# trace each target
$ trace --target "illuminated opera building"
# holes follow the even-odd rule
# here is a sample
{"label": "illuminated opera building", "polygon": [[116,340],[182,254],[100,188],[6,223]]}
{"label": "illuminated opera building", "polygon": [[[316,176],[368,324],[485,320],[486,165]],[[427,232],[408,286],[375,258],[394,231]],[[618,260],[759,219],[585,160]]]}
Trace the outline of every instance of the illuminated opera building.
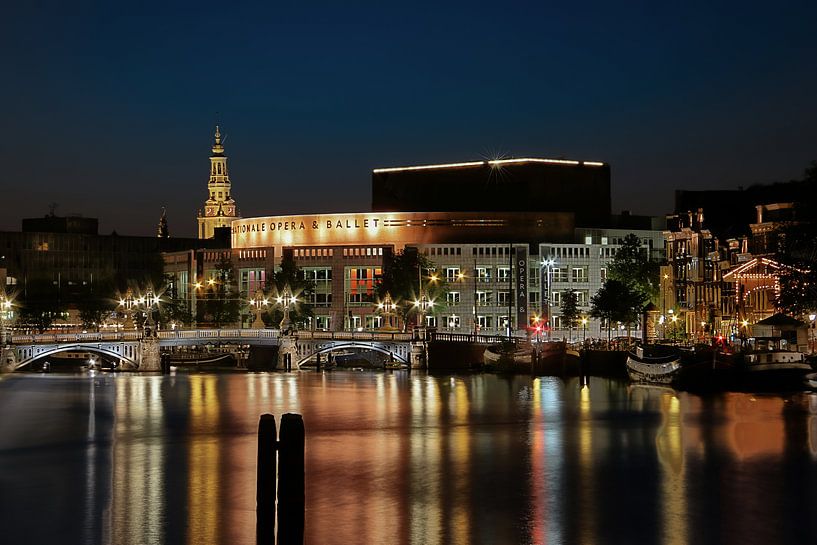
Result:
{"label": "illuminated opera building", "polygon": [[[538,318],[562,335],[559,308],[561,293],[570,288],[578,293],[580,310],[589,315],[589,301],[606,277],[606,268],[620,241],[629,233],[636,233],[653,253],[663,249],[662,232],[648,223],[636,229],[616,225],[610,214],[610,167],[605,163],[554,159],[530,158],[375,169],[372,174],[373,212],[235,218],[230,222],[231,249],[165,253],[165,272],[173,276],[181,296],[190,301],[197,296],[191,286],[216,276],[216,267],[226,257],[233,263],[241,296],[250,300],[259,289],[265,290],[269,278],[284,256],[290,256],[316,286],[310,301],[314,314],[310,328],[331,330],[378,329],[384,322],[376,307],[376,287],[388,256],[409,248],[427,256],[447,285],[445,301],[435,301],[434,311],[426,316],[427,324],[442,331],[496,333],[524,328]],[[599,335],[599,324],[591,321],[585,326],[587,336]],[[252,321],[248,308],[242,326]]]}

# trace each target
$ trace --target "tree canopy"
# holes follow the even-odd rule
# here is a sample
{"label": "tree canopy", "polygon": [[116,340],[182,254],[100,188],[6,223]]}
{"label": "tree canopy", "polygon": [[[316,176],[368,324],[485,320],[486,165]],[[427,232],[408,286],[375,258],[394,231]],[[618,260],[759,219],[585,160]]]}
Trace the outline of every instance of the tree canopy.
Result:
{"label": "tree canopy", "polygon": [[805,187],[802,200],[796,204],[794,221],[782,226],[775,259],[788,266],[779,278],[780,291],[776,301],[777,306],[793,314],[805,315],[817,311],[817,161],[812,161],[807,169],[801,182]]}
{"label": "tree canopy", "polygon": [[648,248],[644,248],[637,235],[630,233],[624,239],[620,247],[616,252],[614,257],[608,265],[608,278],[622,282],[644,294],[648,300],[656,300],[659,289],[659,279],[660,263],[651,259]]}
{"label": "tree canopy", "polygon": [[561,302],[560,307],[562,320],[567,328],[572,330],[576,325],[580,315],[580,310],[578,304],[578,294],[573,289],[567,289],[561,295]]}
{"label": "tree canopy", "polygon": [[[277,328],[283,320],[283,307],[276,302],[277,298],[283,296],[287,286],[292,296],[296,297],[297,302],[290,307],[289,314],[290,320],[299,327],[303,327],[314,315],[313,309],[310,301],[315,290],[315,283],[306,277],[303,270],[295,263],[292,254],[286,253],[283,257],[279,268],[268,276],[272,281],[265,293],[271,300],[268,310],[263,317],[265,324]],[[250,299],[255,294],[247,294]]]}
{"label": "tree canopy", "polygon": [[[417,310],[413,303],[420,297],[420,283],[428,299],[440,303],[444,300],[446,289],[445,281],[438,274],[432,282],[429,273],[435,271],[435,265],[426,257],[413,248],[407,248],[403,251],[385,256],[382,277],[377,289],[377,296],[382,300],[388,292],[397,307],[396,311],[405,325],[411,315],[417,315]],[[443,308],[443,304],[436,304],[428,310],[426,314],[435,314]]]}
{"label": "tree canopy", "polygon": [[239,320],[241,308],[243,304],[237,285],[234,267],[229,259],[223,258],[218,264],[212,277],[208,279],[203,288],[204,292],[201,297],[201,303],[197,309],[197,322],[206,322],[217,328],[226,325],[235,324]]}
{"label": "tree canopy", "polygon": [[591,299],[591,316],[604,320],[608,326],[608,334],[613,323],[621,322],[629,325],[637,322],[642,309],[648,300],[645,294],[636,288],[624,282],[618,280],[608,279],[599,290]]}

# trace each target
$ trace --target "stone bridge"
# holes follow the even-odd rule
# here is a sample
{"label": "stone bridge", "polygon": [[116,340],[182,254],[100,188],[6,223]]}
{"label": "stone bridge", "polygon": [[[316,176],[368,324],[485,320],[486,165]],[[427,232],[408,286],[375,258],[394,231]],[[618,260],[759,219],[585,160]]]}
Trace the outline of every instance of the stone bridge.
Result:
{"label": "stone bridge", "polygon": [[117,359],[123,369],[154,371],[160,369],[159,356],[161,349],[182,346],[223,345],[256,346],[280,346],[282,352],[290,353],[294,364],[298,366],[317,355],[345,349],[372,350],[389,355],[397,361],[409,363],[412,334],[381,332],[329,332],[295,331],[285,335],[274,329],[198,329],[158,331],[155,336],[146,336],[141,332],[133,331],[121,332],[76,333],[11,335],[10,344],[3,348],[0,370],[8,372],[24,368],[34,360],[63,352],[76,351],[86,351]]}
{"label": "stone bridge", "polygon": [[181,346],[221,345],[256,346],[279,346],[279,363],[283,357],[296,368],[318,355],[341,350],[371,350],[387,355],[392,359],[416,367],[422,367],[425,362],[427,341],[486,344],[498,342],[502,337],[441,333],[423,329],[410,333],[374,331],[356,332],[293,331],[283,334],[277,329],[228,329],[165,330],[147,336],[141,331],[12,335],[7,346],[1,348],[0,371],[12,371],[24,368],[36,359],[68,351],[86,351],[117,359],[122,369],[156,371],[160,369],[160,349]]}

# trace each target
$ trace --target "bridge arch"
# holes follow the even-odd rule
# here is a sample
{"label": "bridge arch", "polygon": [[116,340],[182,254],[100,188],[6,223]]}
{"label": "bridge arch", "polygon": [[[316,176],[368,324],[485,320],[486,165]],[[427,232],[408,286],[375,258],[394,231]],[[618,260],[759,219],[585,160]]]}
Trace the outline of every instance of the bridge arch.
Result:
{"label": "bridge arch", "polygon": [[348,341],[339,341],[318,345],[298,345],[298,358],[297,367],[299,367],[313,357],[319,354],[324,354],[339,350],[349,349],[372,350],[384,354],[393,356],[396,361],[409,364],[408,350],[408,346],[396,345],[384,345],[379,343]]}
{"label": "bridge arch", "polygon": [[35,345],[18,348],[13,369],[18,370],[27,366],[38,359],[65,352],[78,351],[85,351],[107,356],[127,362],[132,368],[138,368],[140,348],[138,343],[98,344],[85,344],[81,343],[54,345]]}

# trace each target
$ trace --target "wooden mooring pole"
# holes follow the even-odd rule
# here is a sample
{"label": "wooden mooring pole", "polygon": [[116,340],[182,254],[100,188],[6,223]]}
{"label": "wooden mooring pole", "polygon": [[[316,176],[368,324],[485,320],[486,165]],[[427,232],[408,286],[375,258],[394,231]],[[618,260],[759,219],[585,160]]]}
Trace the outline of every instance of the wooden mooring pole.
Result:
{"label": "wooden mooring pole", "polygon": [[258,443],[257,496],[257,545],[275,545],[276,506],[276,449],[277,451],[277,507],[278,545],[302,545],[304,538],[305,504],[305,480],[304,467],[305,433],[302,415],[288,413],[282,415],[279,440],[275,441],[276,429],[274,416],[269,414],[262,415],[259,424]]}
{"label": "wooden mooring pole", "polygon": [[274,416],[270,414],[264,414],[260,417],[258,433],[257,486],[257,545],[275,545],[275,514],[277,459],[276,460],[277,434],[276,425]]}

